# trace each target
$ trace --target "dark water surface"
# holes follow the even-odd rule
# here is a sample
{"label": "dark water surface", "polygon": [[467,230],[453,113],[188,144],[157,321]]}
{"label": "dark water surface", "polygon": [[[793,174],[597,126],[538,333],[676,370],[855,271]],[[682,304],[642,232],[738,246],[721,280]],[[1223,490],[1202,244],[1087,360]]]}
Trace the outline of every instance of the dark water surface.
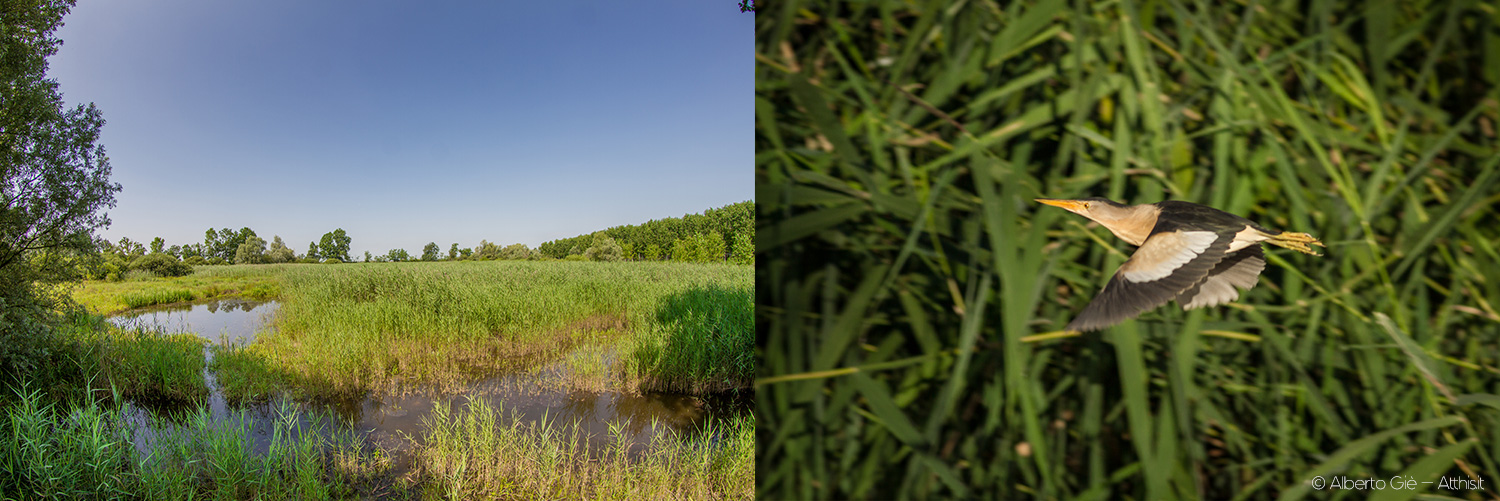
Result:
{"label": "dark water surface", "polygon": [[[629,452],[636,454],[646,451],[652,439],[669,431],[699,433],[712,421],[750,412],[752,399],[746,394],[729,397],[700,397],[667,393],[633,394],[568,390],[550,382],[560,381],[568,369],[565,362],[556,362],[529,372],[494,375],[447,394],[419,391],[408,395],[331,401],[298,401],[279,397],[263,403],[241,406],[229,405],[207,369],[204,374],[212,395],[203,405],[216,425],[236,423],[242,418],[248,426],[252,453],[267,452],[276,422],[295,423],[295,435],[314,429],[311,414],[331,416],[334,429],[352,431],[390,452],[410,451],[412,439],[423,435],[421,421],[441,405],[452,405],[451,416],[469,405],[470,398],[483,397],[503,416],[502,425],[548,421],[555,430],[571,432],[575,421],[588,449],[600,452],[614,444],[609,431],[611,424],[622,430]],[[169,332],[194,332],[214,342],[250,343],[266,327],[276,311],[277,303],[234,300],[223,300],[206,303],[133,311],[110,319],[117,324],[127,326],[161,326]],[[133,401],[128,419],[137,429],[136,448],[147,454],[163,440],[170,440],[170,432],[188,424],[189,415],[198,410],[198,404],[164,404]],[[409,465],[408,454],[396,454],[396,471],[404,471]],[[317,430],[326,435],[330,430],[325,426]]]}

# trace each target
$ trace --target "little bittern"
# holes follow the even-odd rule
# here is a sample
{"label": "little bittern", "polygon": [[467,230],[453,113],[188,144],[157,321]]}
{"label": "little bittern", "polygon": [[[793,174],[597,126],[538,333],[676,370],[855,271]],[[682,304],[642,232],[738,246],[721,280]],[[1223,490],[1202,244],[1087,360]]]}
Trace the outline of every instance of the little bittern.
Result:
{"label": "little bittern", "polygon": [[1265,263],[1260,241],[1318,256],[1307,244],[1324,246],[1315,238],[1305,233],[1270,230],[1242,217],[1202,205],[1179,201],[1165,201],[1153,204],[1125,205],[1107,199],[1096,197],[1076,200],[1054,199],[1036,199],[1042,203],[1063,208],[1099,223],[1120,238],[1139,248],[1119,269],[1102,290],[1065,329],[1069,331],[1092,331],[1108,327],[1174,300],[1186,310],[1229,302],[1239,298],[1237,287],[1248,290],[1256,284]]}

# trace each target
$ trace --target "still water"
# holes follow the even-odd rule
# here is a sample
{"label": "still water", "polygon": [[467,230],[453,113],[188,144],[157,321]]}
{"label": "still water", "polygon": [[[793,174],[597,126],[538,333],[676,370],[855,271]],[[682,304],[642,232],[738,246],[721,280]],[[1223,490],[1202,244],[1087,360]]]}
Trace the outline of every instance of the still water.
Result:
{"label": "still water", "polygon": [[[340,429],[356,431],[372,443],[397,454],[396,470],[402,470],[409,459],[399,452],[411,450],[411,437],[422,436],[421,421],[441,405],[451,405],[454,412],[467,406],[472,397],[484,397],[510,422],[532,423],[545,419],[556,429],[569,429],[576,423],[590,450],[603,450],[611,445],[610,425],[622,430],[630,452],[642,453],[655,437],[668,431],[691,432],[702,430],[709,421],[749,411],[749,397],[707,398],[665,393],[631,394],[617,392],[573,391],[543,382],[556,379],[569,369],[560,361],[540,368],[520,373],[498,374],[472,383],[455,393],[417,392],[400,396],[309,402],[278,397],[269,402],[242,406],[228,405],[211,372],[203,374],[211,392],[207,403],[186,405],[134,402],[128,419],[137,426],[136,445],[145,454],[155,447],[163,432],[183,424],[184,413],[206,405],[214,422],[222,422],[242,414],[249,425],[252,451],[260,454],[268,450],[274,424],[280,419],[296,419],[298,431],[312,428],[308,414],[332,415]],[[269,330],[278,304],[274,302],[223,300],[203,303],[134,311],[110,319],[120,326],[158,326],[169,332],[195,333],[215,343],[251,343],[258,333]],[[287,409],[298,411],[289,416],[280,412]]]}
{"label": "still water", "polygon": [[237,299],[224,299],[186,305],[174,305],[133,310],[110,318],[111,322],[124,327],[159,327],[170,333],[194,333],[211,341],[218,342],[222,340],[242,344],[252,342],[257,332],[269,326],[278,304],[273,301],[252,301]]}

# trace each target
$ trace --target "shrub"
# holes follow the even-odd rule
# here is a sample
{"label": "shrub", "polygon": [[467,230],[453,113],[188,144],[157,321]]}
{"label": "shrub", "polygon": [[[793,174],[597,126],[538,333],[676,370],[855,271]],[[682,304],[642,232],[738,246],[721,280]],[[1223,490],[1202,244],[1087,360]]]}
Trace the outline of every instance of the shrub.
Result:
{"label": "shrub", "polygon": [[187,275],[193,273],[193,268],[189,265],[168,254],[162,253],[152,253],[137,259],[129,267],[131,272],[146,271],[158,276],[174,277]]}
{"label": "shrub", "polygon": [[191,256],[191,257],[184,259],[182,263],[193,266],[198,266],[207,265],[211,263],[206,259],[201,256]]}
{"label": "shrub", "polygon": [[341,264],[344,262],[343,261],[337,258],[329,258],[324,261],[324,264]]}
{"label": "shrub", "polygon": [[228,264],[228,261],[221,257],[213,257],[207,261],[207,264],[212,265],[223,265]]}

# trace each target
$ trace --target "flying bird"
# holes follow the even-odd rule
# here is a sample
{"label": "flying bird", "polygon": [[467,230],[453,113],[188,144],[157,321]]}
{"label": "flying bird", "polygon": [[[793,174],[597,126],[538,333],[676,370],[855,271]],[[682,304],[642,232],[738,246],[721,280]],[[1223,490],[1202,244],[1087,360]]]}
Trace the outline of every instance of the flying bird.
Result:
{"label": "flying bird", "polygon": [[1242,217],[1199,204],[1179,201],[1165,201],[1151,204],[1125,205],[1103,198],[1095,197],[1082,199],[1039,199],[1035,201],[1065,209],[1099,223],[1118,237],[1138,247],[1135,253],[1123,264],[1101,291],[1064,330],[1080,332],[1103,329],[1175,300],[1186,310],[1221,304],[1238,299],[1240,289],[1252,289],[1266,264],[1260,243],[1264,242],[1313,255],[1320,255],[1308,245],[1324,245],[1310,234],[1270,230]]}

